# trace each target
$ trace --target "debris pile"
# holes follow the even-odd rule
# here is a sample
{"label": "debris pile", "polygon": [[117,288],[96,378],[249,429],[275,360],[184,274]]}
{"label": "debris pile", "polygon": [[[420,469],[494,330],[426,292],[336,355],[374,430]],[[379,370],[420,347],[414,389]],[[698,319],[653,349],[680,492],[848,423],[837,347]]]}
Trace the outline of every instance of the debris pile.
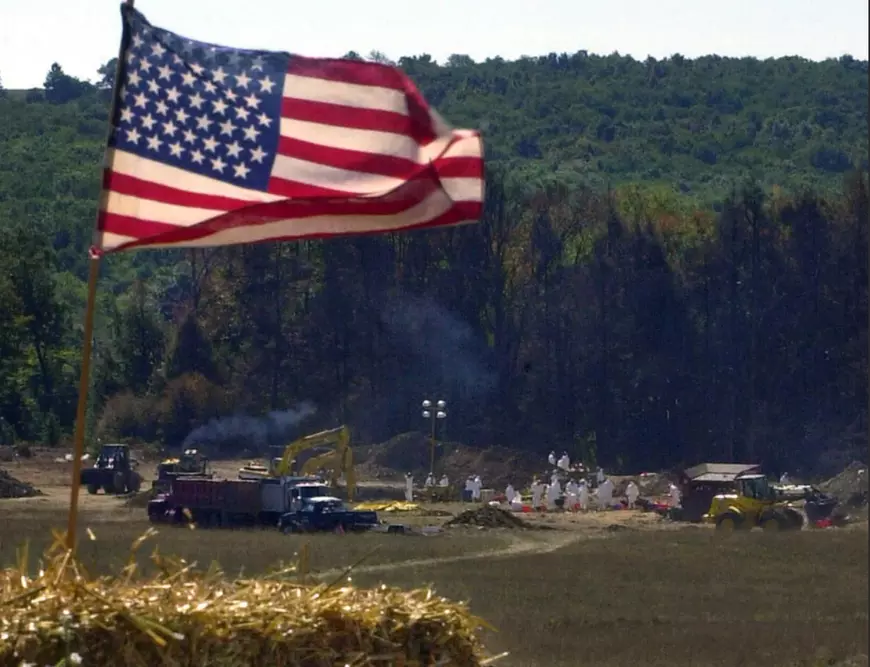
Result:
{"label": "debris pile", "polygon": [[0,468],[0,498],[21,498],[39,496],[44,494],[32,485],[21,481],[13,477],[4,469]]}
{"label": "debris pile", "polygon": [[[455,442],[438,441],[435,452],[437,472],[446,474],[454,484],[472,474],[479,474],[488,488],[502,489],[509,483],[515,483],[541,473],[543,457],[532,453],[495,446],[486,448],[472,447]],[[404,475],[410,471],[421,483],[429,471],[431,450],[431,442],[428,435],[418,432],[410,432],[397,435],[384,443],[358,448],[353,455],[358,475],[375,478],[402,480]]]}
{"label": "debris pile", "polygon": [[464,511],[446,523],[445,526],[474,526],[492,528],[527,529],[532,527],[514,514],[494,506],[485,505],[480,507],[469,509]]}
{"label": "debris pile", "polygon": [[854,460],[850,465],[845,468],[841,473],[821,484],[819,488],[826,493],[833,496],[845,505],[855,508],[866,506],[868,502],[868,471],[867,465]]}
{"label": "debris pile", "polygon": [[656,473],[643,473],[635,479],[637,485],[642,496],[647,497],[658,497],[668,495],[670,486],[670,480],[666,474]]}

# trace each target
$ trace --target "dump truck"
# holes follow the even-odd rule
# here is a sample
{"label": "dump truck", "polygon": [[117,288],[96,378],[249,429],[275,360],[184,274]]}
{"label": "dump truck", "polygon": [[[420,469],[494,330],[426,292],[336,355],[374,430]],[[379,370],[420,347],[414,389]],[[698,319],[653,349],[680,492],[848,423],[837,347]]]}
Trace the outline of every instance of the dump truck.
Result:
{"label": "dump truck", "polygon": [[173,480],[168,493],[160,494],[148,503],[148,518],[153,522],[184,522],[191,521],[203,526],[253,525],[258,524],[277,526],[283,514],[300,509],[307,498],[329,496],[329,488],[321,481],[309,478],[281,478],[258,480],[220,480],[192,477],[181,477]]}
{"label": "dump truck", "polygon": [[90,494],[96,494],[101,489],[107,494],[124,494],[138,491],[141,485],[142,478],[135,469],[137,462],[132,458],[128,446],[124,444],[108,444],[102,446],[99,454],[94,463],[93,467],[81,469],[80,482]]}
{"label": "dump truck", "polygon": [[279,529],[286,534],[305,532],[360,532],[370,530],[379,524],[378,514],[374,511],[354,510],[347,508],[340,499],[328,496],[319,497],[315,496],[303,500],[299,509],[283,514],[279,521]]}

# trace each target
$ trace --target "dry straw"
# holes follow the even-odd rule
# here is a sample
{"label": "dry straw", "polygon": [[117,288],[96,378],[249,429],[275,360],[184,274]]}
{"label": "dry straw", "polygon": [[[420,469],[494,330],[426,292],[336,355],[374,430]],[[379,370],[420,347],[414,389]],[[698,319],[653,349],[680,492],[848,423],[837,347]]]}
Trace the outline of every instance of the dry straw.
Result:
{"label": "dry straw", "polygon": [[137,568],[135,554],[156,531],[151,530],[134,542],[128,564],[118,576],[90,576],[63,545],[64,535],[59,533],[35,576],[29,575],[26,548],[20,553],[18,566],[0,571],[0,667],[78,665],[84,667],[179,666],[241,667],[246,665],[313,667],[392,665],[404,667],[446,665],[474,667],[494,661],[484,658],[478,632],[484,623],[470,614],[466,607],[437,596],[430,590],[403,591],[385,587],[368,590],[350,587],[347,572],[331,583],[302,583],[296,564],[260,579],[229,579],[214,566],[205,572],[195,570],[193,564],[152,553],[156,574],[147,578]]}

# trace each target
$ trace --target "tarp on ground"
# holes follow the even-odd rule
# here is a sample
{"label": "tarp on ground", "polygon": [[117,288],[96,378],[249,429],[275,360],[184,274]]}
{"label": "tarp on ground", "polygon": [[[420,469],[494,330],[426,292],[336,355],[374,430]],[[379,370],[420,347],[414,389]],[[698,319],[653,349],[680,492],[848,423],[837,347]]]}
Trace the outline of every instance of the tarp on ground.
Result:
{"label": "tarp on ground", "polygon": [[419,509],[418,503],[412,503],[401,501],[371,501],[361,503],[356,505],[355,509],[366,511],[387,512],[402,512],[411,511]]}

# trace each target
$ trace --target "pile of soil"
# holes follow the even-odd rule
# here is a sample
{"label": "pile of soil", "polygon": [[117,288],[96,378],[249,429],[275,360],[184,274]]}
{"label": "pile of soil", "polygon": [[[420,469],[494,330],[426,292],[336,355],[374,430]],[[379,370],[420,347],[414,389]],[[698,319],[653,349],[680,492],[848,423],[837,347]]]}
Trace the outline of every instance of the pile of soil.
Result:
{"label": "pile of soil", "polygon": [[[463,484],[468,475],[480,475],[485,488],[503,489],[507,484],[522,485],[538,473],[546,462],[538,455],[502,447],[474,448],[453,442],[438,442],[435,461],[437,475],[446,474],[454,486]],[[426,434],[419,432],[407,432],[399,435],[383,443],[355,449],[354,455],[359,475],[364,477],[401,480],[406,473],[411,472],[420,484],[429,471],[430,451],[430,440]]]}
{"label": "pile of soil", "polygon": [[15,478],[2,468],[0,468],[0,498],[21,498],[45,495],[32,485],[21,481]]}
{"label": "pile of soil", "polygon": [[853,461],[841,473],[819,485],[822,491],[833,496],[845,505],[856,508],[865,507],[868,503],[868,469],[866,465],[857,461]]}
{"label": "pile of soil", "polygon": [[530,525],[512,513],[490,505],[483,506],[466,510],[447,522],[444,526],[474,526],[492,528],[529,529]]}

